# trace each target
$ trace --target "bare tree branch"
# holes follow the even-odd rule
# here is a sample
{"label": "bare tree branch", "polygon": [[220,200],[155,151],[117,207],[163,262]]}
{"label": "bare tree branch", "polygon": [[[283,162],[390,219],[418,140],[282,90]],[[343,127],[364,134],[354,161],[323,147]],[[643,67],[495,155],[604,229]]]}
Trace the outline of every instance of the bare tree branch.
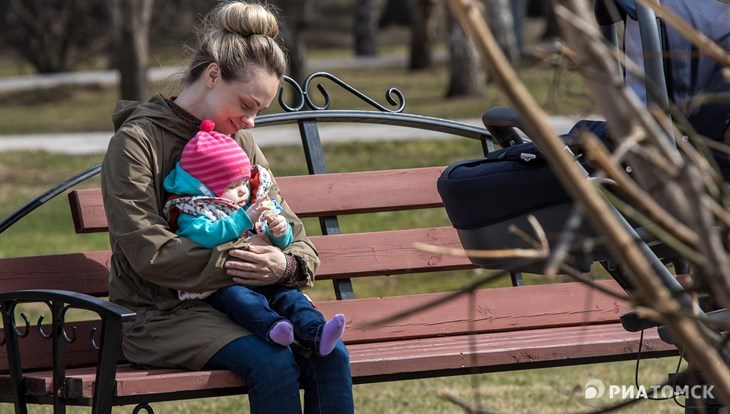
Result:
{"label": "bare tree branch", "polygon": [[[663,315],[676,315],[682,308],[661,281],[654,269],[606,203],[588,181],[548,125],[546,114],[535,102],[501,53],[483,20],[470,0],[450,0],[449,5],[462,25],[473,38],[494,79],[499,83],[527,125],[528,133],[540,148],[560,181],[573,198],[583,206],[589,220],[600,234],[604,235],[613,254],[628,270],[637,283],[636,288],[641,297]],[[618,135],[635,127],[646,130],[653,147],[675,166],[682,166],[682,160],[665,139],[666,135],[641,108],[637,101],[622,91],[620,79],[612,78],[613,64],[606,60],[607,53],[597,29],[580,23],[582,17],[589,16],[585,2],[565,0],[555,8],[569,43],[577,55],[577,61],[594,73],[603,73],[602,77],[592,79],[589,84],[596,102],[611,124],[619,124]],[[730,402],[730,372],[718,352],[702,339],[698,328],[691,320],[668,317],[666,322],[684,346],[694,364],[704,368],[708,379],[715,385],[722,400]],[[673,183],[668,194],[676,193],[680,186]],[[677,210],[687,214],[686,207],[675,202]]]}

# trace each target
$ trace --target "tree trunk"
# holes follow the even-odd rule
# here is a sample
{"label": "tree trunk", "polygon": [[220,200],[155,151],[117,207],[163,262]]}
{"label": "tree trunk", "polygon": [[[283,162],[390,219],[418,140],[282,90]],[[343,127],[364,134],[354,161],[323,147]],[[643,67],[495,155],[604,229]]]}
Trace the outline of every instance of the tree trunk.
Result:
{"label": "tree trunk", "polygon": [[[393,25],[411,25],[413,22],[413,14],[415,9],[413,0],[386,0],[383,11],[379,17],[379,27],[384,28]],[[418,0],[415,2],[419,2],[422,0]],[[427,2],[432,0],[424,0]]]}
{"label": "tree trunk", "polygon": [[306,45],[304,39],[304,34],[307,24],[307,16],[309,16],[309,7],[312,3],[307,0],[280,0],[281,18],[283,25],[282,32],[288,52],[289,76],[298,82],[302,82],[307,75],[306,54]]}
{"label": "tree trunk", "polygon": [[154,0],[124,0],[119,2],[121,22],[119,38],[120,42],[118,50],[119,56],[120,84],[120,98],[127,100],[145,100],[148,96],[148,80],[147,73],[149,65],[149,28]]}
{"label": "tree trunk", "polygon": [[472,43],[465,34],[460,26],[455,20],[452,14],[448,12],[449,41],[450,63],[450,79],[446,97],[452,97],[467,96],[480,97],[484,96],[485,81],[486,79],[480,61],[478,54]]}
{"label": "tree trunk", "polygon": [[524,23],[526,19],[527,9],[527,4],[528,0],[513,0],[509,2],[511,7],[511,12],[513,23],[513,32],[515,37],[516,49],[518,54],[518,58],[517,62],[513,64],[516,68],[519,64],[520,60],[519,60],[524,53]]}
{"label": "tree trunk", "polygon": [[355,55],[360,56],[373,56],[377,54],[376,38],[379,15],[379,0],[356,0],[354,22]]}
{"label": "tree trunk", "polygon": [[[494,35],[501,49],[506,56],[513,67],[518,67],[520,60],[520,52],[515,30],[515,24],[513,16],[513,9],[510,0],[483,0],[486,7],[485,14],[490,29]],[[521,4],[524,0],[516,0]]]}
{"label": "tree trunk", "polygon": [[120,52],[122,46],[121,37],[122,27],[123,23],[121,13],[121,4],[122,0],[110,0],[110,25],[111,23],[110,32],[110,46],[106,53],[108,57],[108,68],[111,70],[115,70],[119,69],[119,61],[121,53]]}
{"label": "tree trunk", "polygon": [[560,30],[550,0],[541,0],[541,5],[543,12],[543,16],[545,20],[545,27],[544,31],[541,36],[542,39],[551,39],[560,36]]}
{"label": "tree trunk", "polygon": [[433,64],[433,43],[435,36],[435,23],[433,17],[434,9],[436,5],[436,0],[409,0],[408,3],[412,11],[413,20],[411,26],[410,59],[409,69],[416,70],[430,68]]}

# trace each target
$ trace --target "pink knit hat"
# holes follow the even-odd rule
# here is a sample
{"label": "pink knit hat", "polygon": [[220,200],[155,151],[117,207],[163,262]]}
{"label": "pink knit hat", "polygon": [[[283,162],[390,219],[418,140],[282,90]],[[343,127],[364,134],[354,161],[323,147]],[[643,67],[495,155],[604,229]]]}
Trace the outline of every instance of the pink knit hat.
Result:
{"label": "pink knit hat", "polygon": [[205,120],[201,123],[200,130],[186,145],[183,150],[180,161],[180,166],[188,173],[199,180],[219,197],[230,184],[242,178],[248,178],[251,174],[251,164],[249,158],[243,149],[229,136],[213,131],[215,124],[209,120]]}

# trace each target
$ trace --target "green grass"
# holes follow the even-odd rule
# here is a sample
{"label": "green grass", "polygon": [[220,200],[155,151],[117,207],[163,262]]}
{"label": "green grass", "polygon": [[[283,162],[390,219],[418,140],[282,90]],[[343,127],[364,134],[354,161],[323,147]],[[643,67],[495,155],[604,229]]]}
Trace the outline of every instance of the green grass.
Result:
{"label": "green grass", "polygon": [[[112,131],[111,113],[117,100],[117,88],[90,84],[90,86],[65,86],[43,90],[0,93],[0,135],[15,134],[102,131]],[[335,75],[390,109],[384,95],[390,87],[398,87],[406,97],[405,112],[453,119],[479,118],[486,109],[499,105],[511,105],[496,85],[492,83],[485,84],[485,96],[481,98],[444,98],[448,80],[448,70],[442,63],[429,70],[412,72],[404,68],[343,69],[334,71]],[[549,68],[542,62],[527,62],[520,73],[528,89],[549,113],[575,115],[590,113],[591,102],[585,91],[584,83],[576,73],[558,68]],[[333,109],[373,109],[354,96],[327,80],[321,80],[331,95]],[[159,90],[169,96],[177,94],[177,88],[171,81],[153,84],[152,90]],[[318,105],[322,105],[323,101],[313,85],[309,90]]]}

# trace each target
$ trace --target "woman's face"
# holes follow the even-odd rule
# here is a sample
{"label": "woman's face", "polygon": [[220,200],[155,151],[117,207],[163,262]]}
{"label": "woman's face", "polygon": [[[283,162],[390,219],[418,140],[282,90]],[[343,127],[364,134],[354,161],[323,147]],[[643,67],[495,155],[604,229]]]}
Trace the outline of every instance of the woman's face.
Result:
{"label": "woman's face", "polygon": [[226,135],[232,134],[241,129],[253,128],[255,124],[255,118],[261,111],[269,107],[279,88],[279,81],[277,77],[262,70],[253,70],[245,80],[234,80],[228,81],[224,80],[214,68],[206,73],[206,79],[207,93],[205,99],[205,118],[210,119],[215,123],[215,130]]}

